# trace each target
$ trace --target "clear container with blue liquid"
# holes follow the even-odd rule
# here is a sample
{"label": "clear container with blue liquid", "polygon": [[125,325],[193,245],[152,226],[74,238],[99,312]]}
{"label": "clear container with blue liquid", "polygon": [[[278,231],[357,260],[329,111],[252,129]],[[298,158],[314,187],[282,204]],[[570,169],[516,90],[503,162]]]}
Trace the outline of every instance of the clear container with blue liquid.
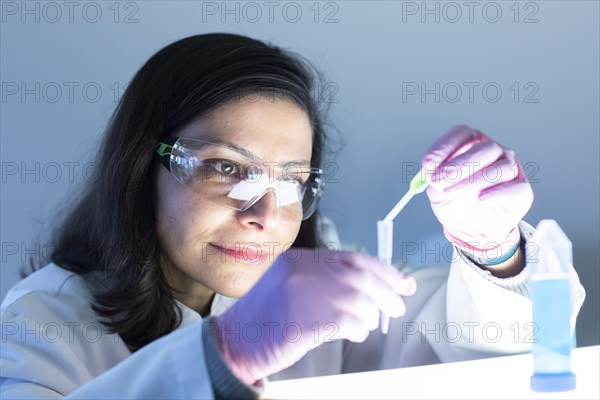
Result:
{"label": "clear container with blue liquid", "polygon": [[570,241],[554,220],[542,220],[538,225],[535,233],[528,243],[528,263],[531,268],[531,274],[529,280],[529,292],[533,308],[533,322],[535,327],[532,351],[534,362],[534,374],[530,377],[531,389],[540,392],[548,392],[572,390],[576,385],[576,378],[571,369],[571,351],[573,344],[570,325],[571,307],[571,288],[569,276],[569,265],[572,265],[572,247]]}

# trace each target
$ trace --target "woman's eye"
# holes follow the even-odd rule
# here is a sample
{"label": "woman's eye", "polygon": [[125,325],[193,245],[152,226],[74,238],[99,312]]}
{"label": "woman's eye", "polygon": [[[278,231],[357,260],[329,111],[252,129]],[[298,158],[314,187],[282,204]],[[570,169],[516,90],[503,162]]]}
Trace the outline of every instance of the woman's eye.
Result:
{"label": "woman's eye", "polygon": [[294,175],[286,175],[284,179],[284,181],[297,184],[302,185],[306,182],[305,181],[302,177]]}
{"label": "woman's eye", "polygon": [[228,175],[232,175],[239,171],[237,167],[234,163],[225,161],[221,161],[218,166],[218,170],[222,173]]}
{"label": "woman's eye", "polygon": [[298,169],[295,171],[288,171],[285,178],[286,181],[295,182],[300,183],[298,184],[302,185],[306,184],[309,180],[311,176],[311,175],[310,171],[300,170],[302,169]]}
{"label": "woman's eye", "polygon": [[206,179],[221,177],[221,179],[227,179],[228,181],[232,179],[240,179],[241,173],[241,168],[236,162],[228,160],[222,159],[214,159],[210,160],[204,160],[204,174],[206,174]]}

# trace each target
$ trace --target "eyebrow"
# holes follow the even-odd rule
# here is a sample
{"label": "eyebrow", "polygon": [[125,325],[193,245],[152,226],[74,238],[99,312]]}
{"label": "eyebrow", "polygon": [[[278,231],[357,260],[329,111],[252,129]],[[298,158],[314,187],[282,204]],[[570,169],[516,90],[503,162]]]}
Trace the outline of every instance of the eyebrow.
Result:
{"label": "eyebrow", "polygon": [[[216,144],[222,144],[228,146],[232,148],[237,152],[249,158],[262,161],[262,159],[250,151],[231,142],[221,139],[210,139],[209,141]],[[281,164],[286,165],[301,165],[310,166],[311,165],[309,160],[304,159],[302,160],[297,160],[281,161]]]}

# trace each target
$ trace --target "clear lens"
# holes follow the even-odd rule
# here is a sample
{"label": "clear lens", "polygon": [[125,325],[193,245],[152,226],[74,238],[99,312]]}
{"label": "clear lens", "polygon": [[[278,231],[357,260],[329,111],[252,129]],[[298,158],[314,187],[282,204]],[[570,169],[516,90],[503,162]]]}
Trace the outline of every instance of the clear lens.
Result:
{"label": "clear lens", "polygon": [[201,195],[208,200],[236,210],[245,211],[271,192],[275,195],[280,217],[286,220],[299,221],[309,218],[317,207],[324,187],[321,170],[295,165],[278,166],[271,163],[267,164],[245,156],[235,149],[222,145],[194,139],[179,138],[171,150],[170,165],[172,174],[182,183]]}

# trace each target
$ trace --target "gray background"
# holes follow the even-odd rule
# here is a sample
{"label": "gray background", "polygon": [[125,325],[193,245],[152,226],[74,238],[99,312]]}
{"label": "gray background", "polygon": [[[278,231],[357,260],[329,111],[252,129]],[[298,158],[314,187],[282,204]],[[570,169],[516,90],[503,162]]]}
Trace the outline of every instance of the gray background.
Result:
{"label": "gray background", "polygon": [[[343,242],[363,245],[376,255],[375,221],[384,217],[404,191],[426,148],[452,125],[460,122],[476,127],[516,152],[532,182],[536,201],[525,219],[534,225],[544,218],[555,218],[573,243],[574,263],[588,296],[578,321],[578,345],[598,344],[599,278],[599,9],[597,1],[473,2],[426,2],[424,11],[423,2],[376,1],[300,2],[200,2],[196,1],[80,2],[2,2],[1,32],[1,145],[2,173],[1,214],[2,268],[1,297],[18,279],[18,270],[29,255],[39,258],[50,251],[53,245],[46,235],[59,207],[71,204],[81,183],[93,176],[94,164],[90,164],[102,131],[126,83],[151,55],[174,40],[198,33],[221,31],[245,34],[291,49],[311,59],[327,76],[326,93],[332,102],[333,140],[343,139],[345,147],[332,158],[340,169],[328,168],[332,179],[321,209],[336,223]],[[447,243],[424,195],[410,203],[395,223],[395,259],[406,258],[418,265],[448,263],[443,255]],[[401,250],[414,243],[418,251],[406,256]],[[421,83],[428,92],[421,97]],[[417,95],[407,91],[418,87]]]}

